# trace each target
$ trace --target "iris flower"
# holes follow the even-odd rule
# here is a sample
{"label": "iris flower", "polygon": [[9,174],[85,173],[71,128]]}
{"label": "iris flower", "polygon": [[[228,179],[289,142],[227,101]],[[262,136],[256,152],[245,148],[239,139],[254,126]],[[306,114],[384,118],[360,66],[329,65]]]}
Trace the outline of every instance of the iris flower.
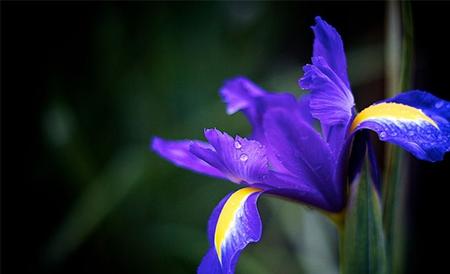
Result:
{"label": "iris flower", "polygon": [[[216,129],[205,129],[204,134],[207,142],[195,140],[170,141],[155,137],[152,142],[153,150],[176,165],[203,174],[228,180],[243,187],[222,199],[213,211],[208,224],[208,234],[210,246],[198,269],[198,273],[233,273],[241,251],[250,243],[259,241],[262,233],[262,225],[257,207],[257,200],[263,193],[285,198],[319,209],[329,215],[337,215],[345,209],[351,172],[360,162],[350,161],[350,152],[355,134],[360,131],[371,130],[377,133],[380,140],[396,144],[420,159],[430,161],[442,160],[445,153],[450,150],[450,103],[423,91],[409,91],[392,98],[375,103],[357,114],[347,74],[346,59],[342,40],[338,32],[318,16],[313,29],[315,36],[312,63],[303,67],[304,75],[299,81],[300,88],[311,92],[298,98],[289,93],[268,93],[244,77],[237,77],[226,82],[219,92],[227,107],[228,115],[242,110],[252,125],[252,134],[247,138],[231,136]],[[316,130],[317,120],[320,124],[320,130]]]}

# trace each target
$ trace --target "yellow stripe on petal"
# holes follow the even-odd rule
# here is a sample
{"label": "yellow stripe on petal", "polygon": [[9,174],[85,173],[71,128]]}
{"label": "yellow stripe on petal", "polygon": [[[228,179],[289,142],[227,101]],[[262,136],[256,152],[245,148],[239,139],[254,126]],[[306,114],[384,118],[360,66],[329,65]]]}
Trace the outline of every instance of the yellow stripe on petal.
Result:
{"label": "yellow stripe on petal", "polygon": [[251,187],[247,187],[239,190],[234,193],[230,196],[225,204],[222,209],[216,225],[215,235],[214,242],[219,261],[221,261],[221,246],[225,239],[227,233],[233,224],[236,214],[241,207],[245,202],[250,195],[257,192],[261,192],[263,190],[256,188]]}
{"label": "yellow stripe on petal", "polygon": [[377,119],[401,120],[416,121],[425,121],[431,123],[434,127],[439,128],[437,124],[429,117],[425,114],[421,110],[407,105],[396,103],[380,103],[366,108],[357,115],[353,121],[350,130],[352,131],[363,122],[368,120]]}

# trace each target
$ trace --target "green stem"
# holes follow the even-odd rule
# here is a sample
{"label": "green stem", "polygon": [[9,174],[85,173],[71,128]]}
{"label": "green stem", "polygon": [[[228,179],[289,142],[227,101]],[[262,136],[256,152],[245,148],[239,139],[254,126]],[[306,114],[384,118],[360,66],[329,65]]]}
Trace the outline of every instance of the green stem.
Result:
{"label": "green stem", "polygon": [[339,273],[343,274],[344,272],[344,266],[345,248],[345,229],[341,229],[339,228],[337,229],[338,233],[338,241],[339,263]]}
{"label": "green stem", "polygon": [[[383,217],[383,222],[386,238],[386,249],[388,257],[388,273],[404,273],[405,233],[406,200],[407,192],[408,156],[404,151],[393,145],[388,145],[386,153],[386,167],[384,176],[383,201],[384,208]],[[412,81],[413,61],[413,24],[411,6],[410,2],[402,2],[401,5],[402,36],[400,49],[393,48],[394,53],[390,53],[390,57],[401,56],[400,65],[397,69],[391,69],[392,74],[387,77],[392,77],[390,83],[391,90],[387,90],[390,97],[394,96],[400,92],[411,88]],[[396,6],[396,2],[389,3],[394,18],[391,20],[391,24],[396,25],[395,17],[399,18]],[[395,27],[388,29],[395,32]],[[395,78],[400,75],[399,81]],[[400,50],[401,55],[397,54]],[[395,64],[396,62],[390,62]]]}
{"label": "green stem", "polygon": [[404,2],[401,2],[402,12],[402,25],[403,29],[402,42],[402,53],[400,81],[400,85],[399,90],[404,91],[411,88],[412,84],[413,64],[413,58],[414,54],[413,45],[413,22],[411,4],[408,0]]}

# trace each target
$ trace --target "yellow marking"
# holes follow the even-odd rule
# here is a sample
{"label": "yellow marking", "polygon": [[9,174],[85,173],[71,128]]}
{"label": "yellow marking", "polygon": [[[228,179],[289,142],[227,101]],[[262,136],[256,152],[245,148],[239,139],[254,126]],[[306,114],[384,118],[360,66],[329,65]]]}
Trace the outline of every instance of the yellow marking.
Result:
{"label": "yellow marking", "polygon": [[226,234],[234,220],[236,214],[242,205],[251,194],[262,191],[261,189],[251,187],[247,187],[238,190],[230,196],[223,207],[218,219],[215,232],[215,237],[214,241],[217,254],[220,262],[221,262],[221,246],[225,238]]}
{"label": "yellow marking", "polygon": [[350,131],[352,132],[359,125],[364,121],[379,118],[405,120],[409,120],[414,121],[421,120],[426,121],[430,123],[438,129],[438,126],[432,119],[422,112],[422,110],[407,105],[396,103],[380,103],[366,108],[357,115],[353,121],[351,127]]}

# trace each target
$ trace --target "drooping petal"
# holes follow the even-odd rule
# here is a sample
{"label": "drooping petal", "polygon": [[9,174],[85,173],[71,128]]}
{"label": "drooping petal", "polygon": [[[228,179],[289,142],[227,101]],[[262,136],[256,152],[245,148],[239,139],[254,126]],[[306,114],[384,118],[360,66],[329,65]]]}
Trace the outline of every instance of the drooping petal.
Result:
{"label": "drooping petal", "polygon": [[298,101],[295,96],[289,93],[270,93],[265,91],[245,77],[237,77],[227,81],[220,91],[221,96],[227,107],[227,113],[232,114],[238,111],[242,111],[246,115],[252,126],[253,130],[251,138],[256,140],[264,144],[264,133],[261,125],[264,113],[271,109],[276,109],[280,108],[285,109],[289,109],[293,114],[301,116],[306,121],[304,122],[312,123],[312,117],[309,111],[309,96],[304,96]]}
{"label": "drooping petal", "polygon": [[215,208],[210,218],[208,226],[208,234],[210,245],[209,250],[203,259],[197,271],[200,274],[233,274],[241,251],[250,243],[260,241],[262,231],[262,225],[257,207],[257,198],[263,193],[261,189],[250,187],[246,187],[226,196]]}
{"label": "drooping petal", "polygon": [[195,143],[192,144],[190,150],[193,154],[221,171],[227,178],[233,182],[238,183],[244,182],[248,184],[261,183],[265,175],[267,175],[269,167],[265,147],[257,141],[239,137],[233,138],[227,134],[215,129],[206,129],[205,136],[212,148],[208,148],[202,147]]}
{"label": "drooping petal", "polygon": [[266,112],[264,123],[264,127],[267,140],[270,148],[274,150],[274,153],[283,166],[294,176],[298,177],[299,184],[303,182],[308,182],[321,192],[328,202],[335,210],[339,210],[343,206],[343,202],[341,198],[342,186],[336,184],[333,177],[334,173],[335,165],[328,145],[312,127],[295,118],[287,112],[279,110]]}
{"label": "drooping petal", "polygon": [[316,25],[312,27],[315,37],[314,42],[313,57],[323,57],[333,71],[335,72],[348,88],[350,88],[347,73],[347,69],[346,58],[345,54],[342,40],[339,34],[334,27],[330,25],[325,21],[321,19],[318,15],[315,19]]}
{"label": "drooping petal", "polygon": [[365,109],[355,117],[352,123],[351,130],[368,129],[375,131],[378,135],[380,140],[390,142],[398,145],[411,153],[416,157],[420,159],[435,162],[443,159],[443,155],[450,150],[450,103],[425,92],[417,91],[405,93],[381,103],[373,105]]}
{"label": "drooping petal", "polygon": [[450,120],[450,102],[441,99],[427,92],[418,90],[414,90],[412,91],[404,92],[392,98],[385,100],[387,102],[391,102],[403,104],[414,107],[420,109],[434,120],[439,124],[448,124]]}
{"label": "drooping petal", "polygon": [[203,160],[199,158],[190,152],[190,145],[194,144],[199,147],[207,149],[212,147],[205,142],[188,140],[165,140],[158,137],[154,137],[151,144],[151,148],[162,157],[170,161],[176,165],[183,168],[189,169],[193,171],[215,177],[222,178],[226,178],[223,173]]}

